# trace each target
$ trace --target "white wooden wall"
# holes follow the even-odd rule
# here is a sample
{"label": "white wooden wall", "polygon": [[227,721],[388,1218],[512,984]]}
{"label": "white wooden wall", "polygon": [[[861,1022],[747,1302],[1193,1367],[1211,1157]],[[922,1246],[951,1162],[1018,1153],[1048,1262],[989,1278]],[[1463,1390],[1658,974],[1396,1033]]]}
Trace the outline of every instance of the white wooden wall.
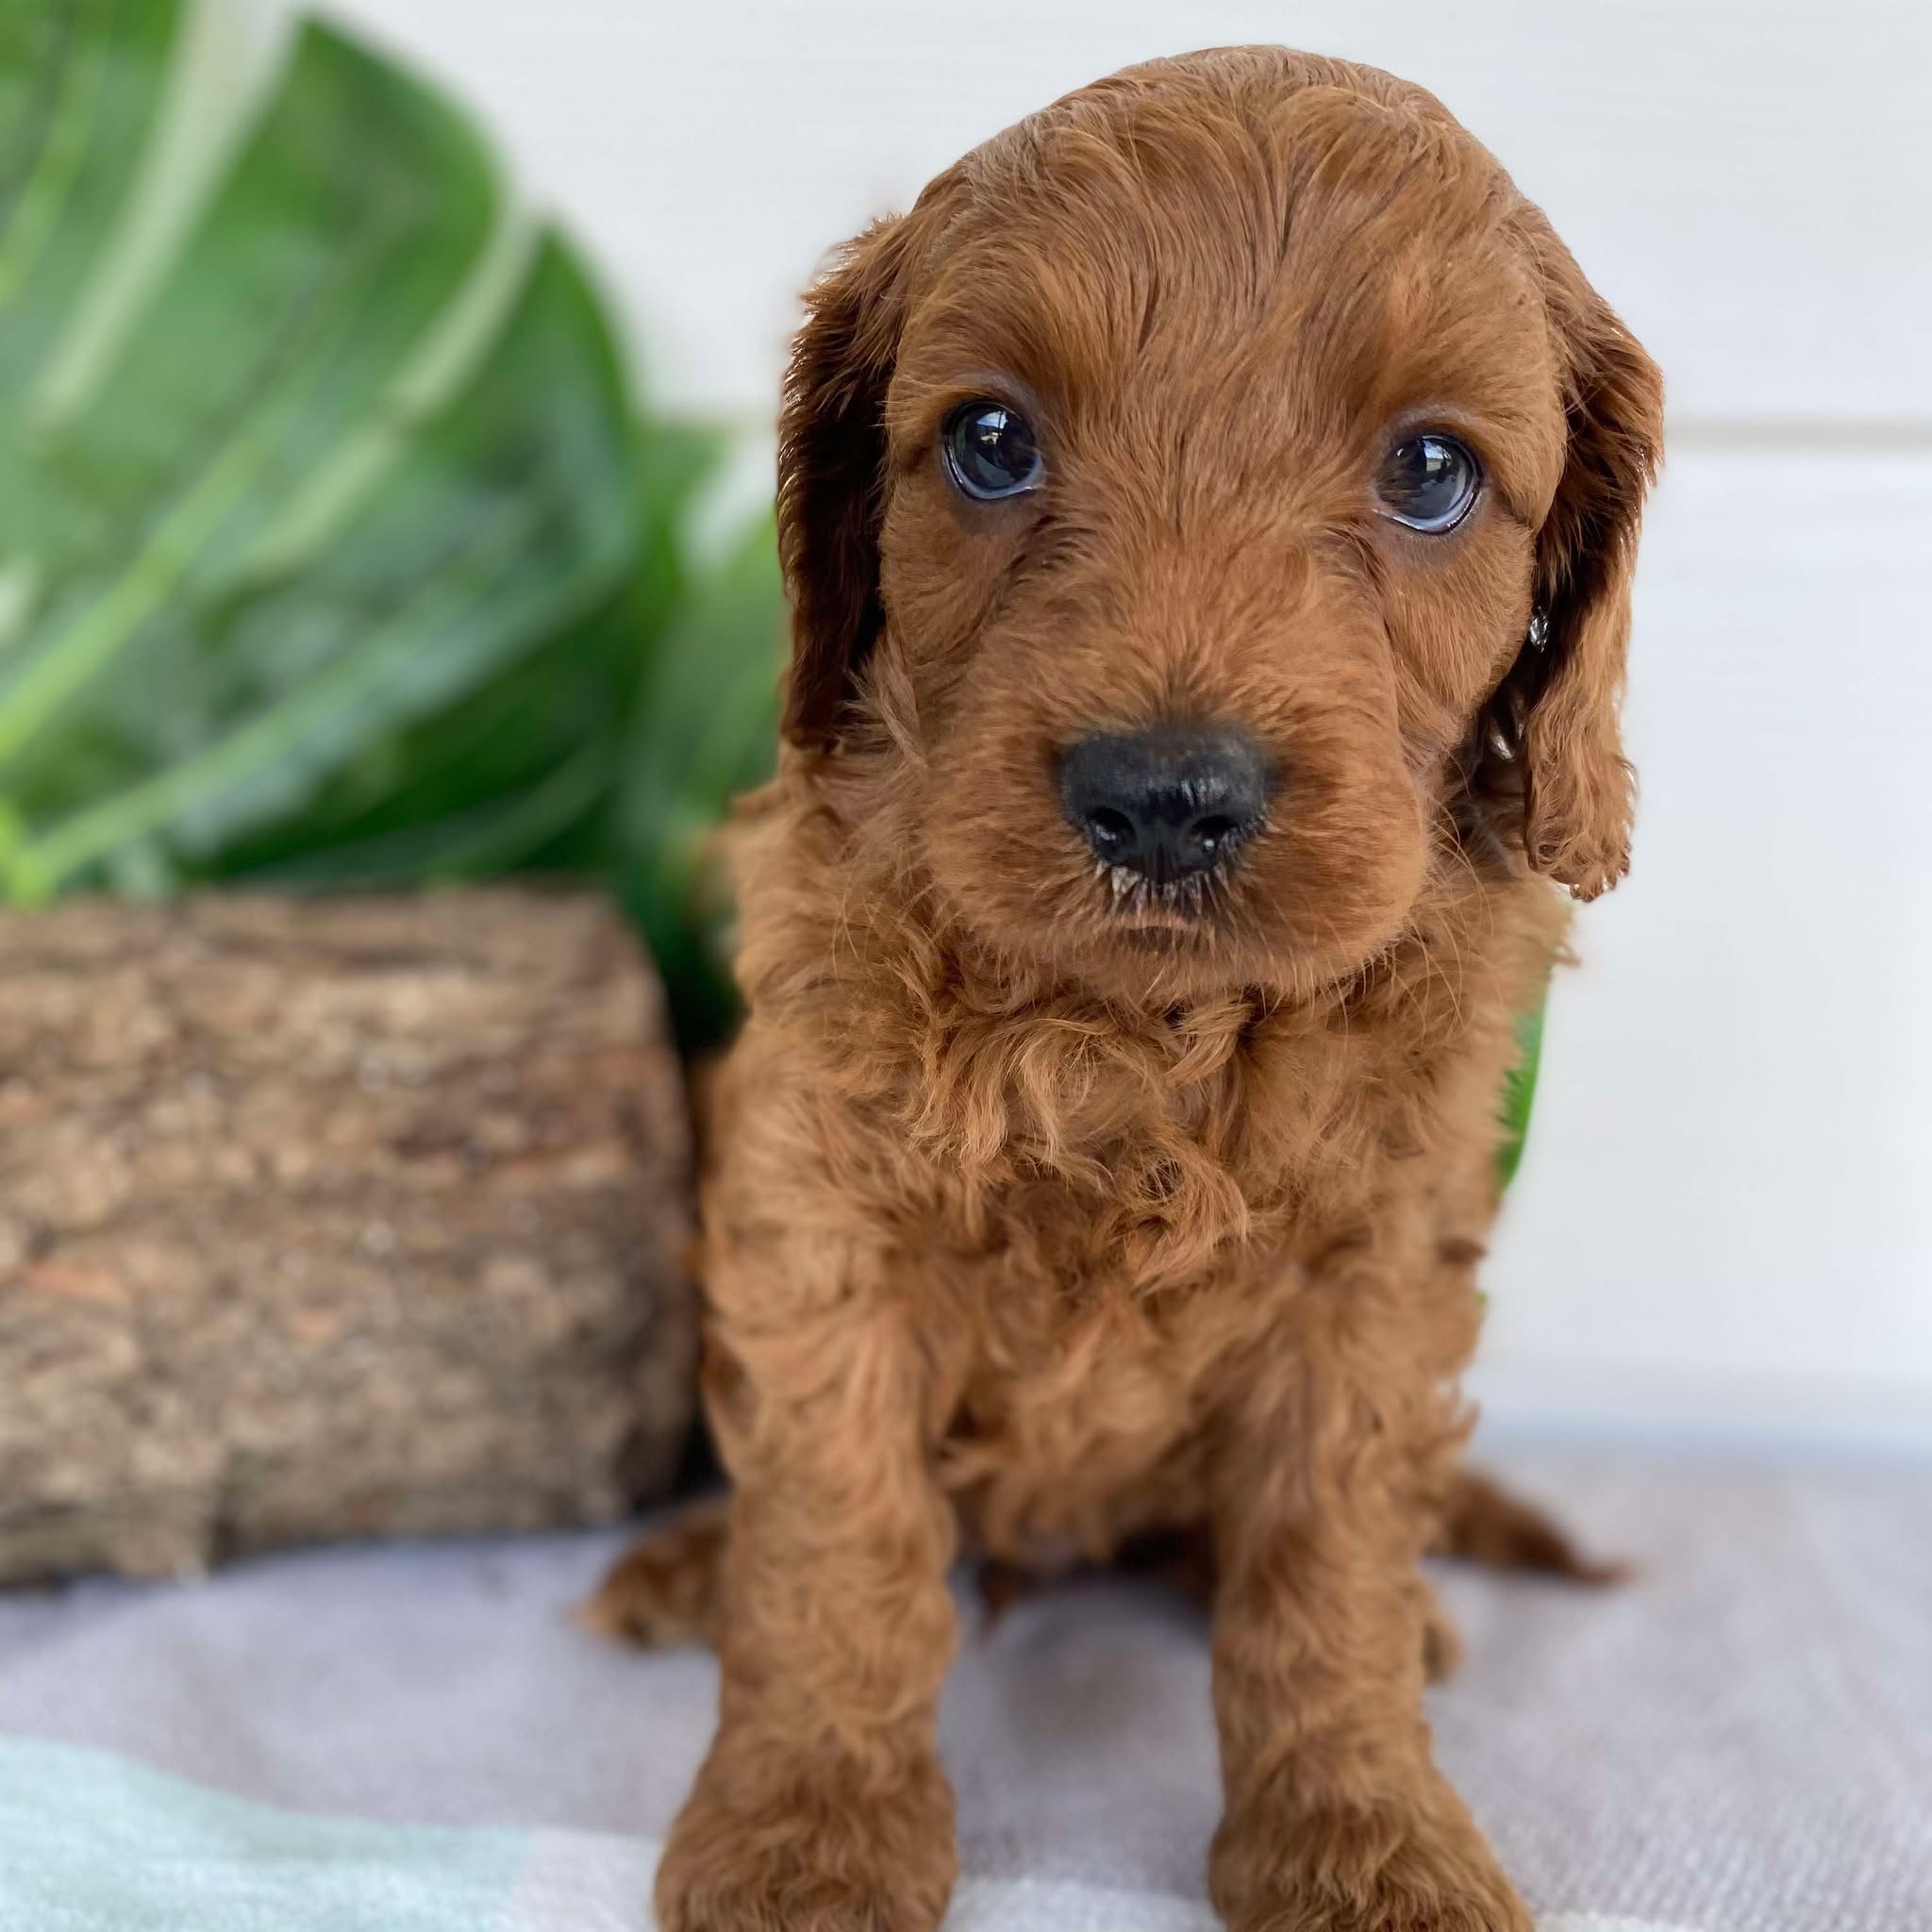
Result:
{"label": "white wooden wall", "polygon": [[766,429],[794,294],[824,247],[909,195],[956,153],[1054,94],[1139,57],[1234,41],[1280,40],[1383,64],[1430,86],[1500,154],[1664,365],[1671,384],[1673,455],[1645,543],[1630,723],[1645,791],[1635,876],[1580,922],[1586,963],[1557,992],[1532,1147],[1499,1240],[1484,1389],[1499,1417],[1685,1434],[1852,1437],[1932,1448],[1932,658],[1925,583],[1932,575],[1932,8],[1918,0],[1622,0],[1616,5],[1108,0],[341,0],[339,10],[447,78],[497,125],[535,193],[565,213],[633,321],[650,390],[667,406]]}

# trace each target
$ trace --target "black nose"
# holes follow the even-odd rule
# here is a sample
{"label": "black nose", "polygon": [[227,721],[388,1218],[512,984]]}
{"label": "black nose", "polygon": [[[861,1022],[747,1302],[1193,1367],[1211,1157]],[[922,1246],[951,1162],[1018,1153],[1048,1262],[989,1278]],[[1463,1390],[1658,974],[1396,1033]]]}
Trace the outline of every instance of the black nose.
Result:
{"label": "black nose", "polygon": [[1065,813],[1105,866],[1124,869],[1158,887],[1207,874],[1231,858],[1240,844],[1258,828],[1267,804],[1268,762],[1258,747],[1240,734],[1224,730],[1167,728],[1140,733],[1092,735],[1074,744],[1061,756],[1061,789]]}

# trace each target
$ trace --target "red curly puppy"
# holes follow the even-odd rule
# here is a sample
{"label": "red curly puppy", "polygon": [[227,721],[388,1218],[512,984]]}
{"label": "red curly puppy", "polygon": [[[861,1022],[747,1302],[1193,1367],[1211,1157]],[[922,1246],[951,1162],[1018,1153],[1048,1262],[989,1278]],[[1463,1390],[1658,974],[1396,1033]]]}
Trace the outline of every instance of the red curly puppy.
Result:
{"label": "red curly puppy", "polygon": [[1617,730],[1638,513],[1660,447],[1658,375],[1494,160],[1429,94],[1375,71],[1267,48],[1150,63],[1073,94],[975,151],[853,245],[813,291],[785,394],[778,510],[796,639],[780,775],[748,808],[740,851],[748,1022],[724,1072],[708,1204],[708,1405],[736,1488],[726,1538],[630,1566],[628,1588],[698,1591],[705,1549],[720,1550],[721,1724],[658,1881],[664,1932],[930,1932],[954,1882],[951,1796],[935,1754],[935,1705],[956,1634],[945,1574],[959,1540],[1018,1563],[1205,1525],[1217,1569],[1212,1661],[1226,1802],[1208,1867],[1214,1904],[1237,1932],[1524,1932],[1529,1916],[1433,1757],[1421,1709],[1427,1600],[1416,1560],[1441,1526],[1468,1420],[1452,1384],[1474,1342],[1502,1078],[1565,927],[1557,883],[1588,899],[1624,873],[1633,788]]}

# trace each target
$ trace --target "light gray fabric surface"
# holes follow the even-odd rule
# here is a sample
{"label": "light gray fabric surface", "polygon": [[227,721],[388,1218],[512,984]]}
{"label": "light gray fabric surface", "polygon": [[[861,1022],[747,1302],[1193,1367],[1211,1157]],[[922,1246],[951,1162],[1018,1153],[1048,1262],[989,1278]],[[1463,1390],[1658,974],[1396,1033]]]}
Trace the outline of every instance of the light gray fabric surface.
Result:
{"label": "light gray fabric surface", "polygon": [[[1932,1474],[1911,1470],[1773,1471],[1517,1454],[1508,1473],[1557,1505],[1596,1549],[1637,1558],[1643,1579],[1610,1594],[1450,1570],[1442,1585],[1471,1648],[1463,1674],[1431,1698],[1441,1755],[1539,1909],[1626,1916],[1713,1932],[1927,1932],[1932,1926]],[[605,1536],[304,1555],[256,1563],[198,1586],[144,1589],[93,1581],[45,1596],[0,1598],[0,1731],[108,1747],[226,1790],[302,1808],[409,1822],[562,1826],[654,1838],[665,1830],[708,1736],[716,1677],[707,1656],[638,1658],[582,1635],[569,1616],[618,1543]],[[1157,1589],[1082,1583],[1022,1603],[984,1639],[969,1631],[943,1707],[942,1745],[958,1789],[967,1871],[1196,1898],[1216,1798],[1205,1620]]]}

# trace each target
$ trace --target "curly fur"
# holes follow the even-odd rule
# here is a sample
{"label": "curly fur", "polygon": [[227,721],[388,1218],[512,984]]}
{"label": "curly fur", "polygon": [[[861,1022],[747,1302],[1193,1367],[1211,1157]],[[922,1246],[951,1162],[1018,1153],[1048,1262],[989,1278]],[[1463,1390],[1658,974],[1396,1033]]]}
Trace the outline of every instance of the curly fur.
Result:
{"label": "curly fur", "polygon": [[[682,1558],[632,1557],[630,1583],[716,1637],[724,1676],[718,1738],[662,1860],[658,1904],[665,1932],[920,1932],[938,1924],[954,1874],[950,1795],[934,1753],[934,1707],[956,1633],[945,1572],[960,1540],[1016,1565],[1107,1556],[1137,1538],[1206,1532],[1214,1569],[1214,1692],[1226,1798],[1208,1869],[1215,1906],[1237,1932],[1524,1932],[1526,1912],[1431,1756],[1420,1705],[1432,1614],[1416,1559],[1442,1530],[1469,1419],[1454,1382],[1474,1343],[1502,1075],[1565,931],[1560,884],[1589,898],[1625,871],[1632,791],[1617,724],[1638,516],[1661,434],[1657,375],[1492,158],[1428,94],[1377,72],[1269,48],[1153,62],[1074,94],[980,148],[845,251],[810,294],[781,424],[780,538],[795,617],[783,761],[736,834],[748,1021],[721,1077],[707,1202],[708,1406],[734,1487],[728,1533],[701,1532],[703,1588]],[[1283,774],[1267,823],[1197,908],[1114,896],[1058,808],[1055,751],[1084,732],[1176,720],[1239,721]],[[1037,500],[965,505],[933,457],[944,411],[996,381],[1026,396],[1051,468]],[[1367,492],[1379,456],[1401,425],[1450,426],[1482,455],[1486,500],[1453,537],[1422,539],[1374,515]],[[1526,1532],[1490,1513],[1496,1549]]]}

